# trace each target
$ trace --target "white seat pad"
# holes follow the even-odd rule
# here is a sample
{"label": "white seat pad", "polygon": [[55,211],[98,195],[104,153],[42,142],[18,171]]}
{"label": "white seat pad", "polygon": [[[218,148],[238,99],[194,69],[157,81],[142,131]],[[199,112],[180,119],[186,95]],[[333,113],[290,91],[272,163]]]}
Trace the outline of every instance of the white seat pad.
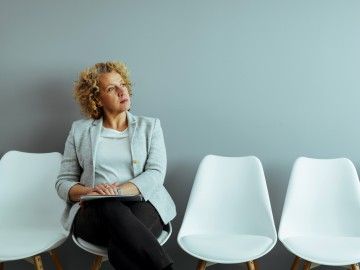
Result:
{"label": "white seat pad", "polygon": [[312,262],[325,265],[331,265],[335,266],[353,264],[360,261],[360,237],[338,237],[316,236],[298,236],[296,237],[289,237],[282,240],[285,246],[292,252],[300,257]]}
{"label": "white seat pad", "polygon": [[62,230],[58,230],[51,228],[15,228],[8,229],[10,228],[2,229],[0,227],[0,261],[7,261],[21,259],[35,255],[51,248],[55,248],[65,241],[67,236]]}
{"label": "white seat pad", "polygon": [[195,235],[190,235],[182,237],[179,241],[184,249],[193,256],[212,262],[223,263],[239,263],[255,259],[263,255],[271,249],[273,242],[271,238],[263,236],[251,235],[223,234],[197,234]]}

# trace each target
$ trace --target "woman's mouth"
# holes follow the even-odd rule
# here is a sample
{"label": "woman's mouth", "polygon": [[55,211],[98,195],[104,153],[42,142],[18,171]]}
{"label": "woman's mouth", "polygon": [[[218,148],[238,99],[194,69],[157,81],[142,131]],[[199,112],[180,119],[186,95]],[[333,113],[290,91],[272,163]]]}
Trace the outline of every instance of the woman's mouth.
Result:
{"label": "woman's mouth", "polygon": [[120,103],[124,103],[128,101],[128,99],[123,99],[125,100],[120,101]]}

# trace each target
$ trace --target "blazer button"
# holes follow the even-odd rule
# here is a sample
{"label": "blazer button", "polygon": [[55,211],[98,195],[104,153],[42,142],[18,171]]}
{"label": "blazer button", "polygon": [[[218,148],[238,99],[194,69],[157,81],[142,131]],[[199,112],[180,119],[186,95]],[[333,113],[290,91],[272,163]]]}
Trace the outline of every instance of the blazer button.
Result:
{"label": "blazer button", "polygon": [[132,160],[133,164],[137,164],[138,162],[138,160],[133,160],[133,162]]}

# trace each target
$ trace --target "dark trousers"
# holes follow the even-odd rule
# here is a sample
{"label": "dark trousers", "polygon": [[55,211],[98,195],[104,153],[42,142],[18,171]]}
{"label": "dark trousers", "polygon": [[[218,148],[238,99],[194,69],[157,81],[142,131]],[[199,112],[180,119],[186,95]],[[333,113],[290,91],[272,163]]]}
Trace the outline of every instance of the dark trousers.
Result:
{"label": "dark trousers", "polygon": [[172,260],[158,242],[157,238],[161,233],[164,225],[158,213],[151,203],[147,202],[122,202],[110,199],[108,200],[94,200],[83,205],[76,215],[73,226],[73,231],[76,236],[94,244],[108,247],[108,253],[109,261],[115,269],[137,270],[150,269],[159,270],[168,267],[172,264]]}

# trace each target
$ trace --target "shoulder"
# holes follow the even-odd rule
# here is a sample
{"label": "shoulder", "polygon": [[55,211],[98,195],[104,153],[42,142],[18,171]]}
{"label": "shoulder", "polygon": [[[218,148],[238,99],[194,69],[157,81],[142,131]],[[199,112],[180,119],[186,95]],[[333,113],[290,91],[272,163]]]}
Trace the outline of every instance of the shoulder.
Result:
{"label": "shoulder", "polygon": [[131,120],[135,122],[136,122],[136,124],[138,131],[143,132],[144,132],[149,135],[153,133],[156,129],[157,130],[161,129],[160,122],[161,121],[157,118],[146,116],[136,116],[131,114],[130,117]]}
{"label": "shoulder", "polygon": [[134,115],[128,112],[128,117],[131,123],[132,122],[136,122],[138,127],[144,126],[149,127],[153,127],[159,123],[160,123],[160,120],[157,118],[146,116],[138,115]]}
{"label": "shoulder", "polygon": [[72,128],[77,129],[82,129],[90,127],[95,122],[93,121],[97,121],[98,120],[90,119],[81,119],[74,121],[72,124]]}
{"label": "shoulder", "polygon": [[153,117],[143,116],[135,116],[135,117],[137,121],[138,125],[155,125],[156,122],[160,120],[158,119]]}

